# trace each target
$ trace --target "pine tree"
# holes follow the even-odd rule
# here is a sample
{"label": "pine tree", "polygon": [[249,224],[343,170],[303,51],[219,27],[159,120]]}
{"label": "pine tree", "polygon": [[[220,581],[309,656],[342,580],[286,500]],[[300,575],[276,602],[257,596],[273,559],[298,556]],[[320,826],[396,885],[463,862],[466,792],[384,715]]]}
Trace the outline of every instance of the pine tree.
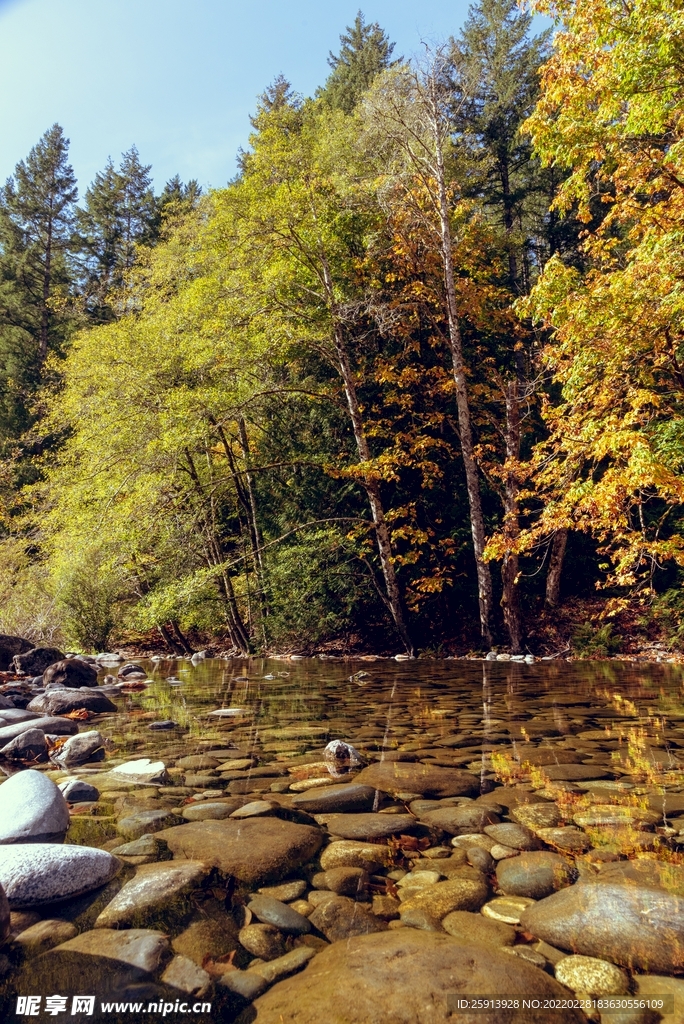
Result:
{"label": "pine tree", "polygon": [[32,399],[41,383],[44,365],[49,352],[60,350],[71,325],[67,301],[72,278],[71,256],[73,243],[74,207],[77,197],[76,181],[68,159],[69,141],[56,123],[44,135],[25,160],[20,161],[0,192],[0,383],[2,407],[0,411],[0,440],[17,437],[30,425]]}
{"label": "pine tree", "polygon": [[319,93],[332,107],[350,113],[358,102],[361,96],[370,86],[377,75],[392,64],[391,57],[395,46],[377,22],[366,25],[363,13],[359,10],[353,25],[347,27],[346,32],[340,36],[341,47],[338,55],[329,54],[328,63],[332,70],[324,86]]}
{"label": "pine tree", "polygon": [[458,40],[453,41],[455,125],[469,143],[469,154],[480,171],[475,173],[472,188],[499,217],[508,238],[509,285],[515,290],[528,290],[527,251],[519,252],[513,237],[514,231],[525,232],[526,203],[531,194],[540,191],[541,185],[538,163],[533,161],[531,140],[520,133],[521,124],[531,114],[539,93],[539,68],[548,54],[548,31],[530,39],[531,15],[520,10],[515,0],[479,0],[471,8]]}
{"label": "pine tree", "polygon": [[158,235],[160,220],[156,201],[151,186],[150,167],[141,164],[135,145],[124,155],[117,171],[110,157],[103,172],[99,172],[86,192],[84,208],[78,211],[78,225],[81,236],[82,262],[81,288],[87,313],[90,319],[96,322],[104,322],[115,318],[114,295],[123,285],[126,272],[133,266],[137,245],[154,243]]}

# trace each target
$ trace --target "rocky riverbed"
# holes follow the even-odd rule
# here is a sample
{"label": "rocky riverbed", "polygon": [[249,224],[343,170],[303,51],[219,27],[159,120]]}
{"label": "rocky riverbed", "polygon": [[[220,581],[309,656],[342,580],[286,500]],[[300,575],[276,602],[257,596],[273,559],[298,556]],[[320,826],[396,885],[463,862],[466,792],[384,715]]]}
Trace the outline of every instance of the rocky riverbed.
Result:
{"label": "rocky riverbed", "polygon": [[[681,669],[667,665],[470,663],[190,660],[129,662],[113,655],[90,659],[19,649],[0,678],[0,885],[0,969],[4,1019],[15,1019],[18,1000],[40,995],[38,1020],[71,1016],[73,996],[96,996],[95,1009],[75,1017],[117,1021],[117,1011],[101,1011],[102,1001],[166,1005],[165,1019],[189,1019],[180,1004],[198,1006],[192,1020],[268,1024],[426,1024],[452,1020],[484,1024],[600,1021],[627,1024],[684,1021],[684,708]],[[483,1012],[466,1004],[473,996],[496,1000]],[[67,1008],[51,1013],[46,999],[57,994]]]}

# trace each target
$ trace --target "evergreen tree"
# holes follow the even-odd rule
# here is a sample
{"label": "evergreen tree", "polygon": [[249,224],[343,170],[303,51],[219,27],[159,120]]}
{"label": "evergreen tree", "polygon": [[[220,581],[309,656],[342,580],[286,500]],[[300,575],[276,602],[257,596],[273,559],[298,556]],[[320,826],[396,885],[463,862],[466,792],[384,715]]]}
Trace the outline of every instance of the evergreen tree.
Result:
{"label": "evergreen tree", "polygon": [[69,143],[56,123],[44,135],[25,160],[20,161],[0,193],[0,440],[17,437],[30,425],[32,400],[42,381],[44,364],[49,352],[61,349],[71,324],[67,300],[72,279],[71,254],[73,242],[74,207],[77,197],[76,181],[68,159]]}
{"label": "evergreen tree", "polygon": [[99,172],[86,192],[84,209],[78,211],[78,225],[82,240],[83,269],[81,286],[88,317],[96,322],[104,322],[115,317],[113,296],[123,285],[126,272],[134,264],[136,245],[152,243],[157,238],[159,227],[159,212],[151,186],[150,167],[141,164],[137,150],[134,146],[124,154],[118,171],[110,158],[103,172]]}
{"label": "evergreen tree", "polygon": [[319,93],[332,107],[350,113],[358,102],[361,96],[370,86],[377,75],[391,65],[391,56],[395,46],[377,22],[366,25],[363,13],[359,10],[353,25],[347,27],[346,33],[340,36],[341,46],[339,55],[329,54],[328,63],[332,70],[324,86]]}
{"label": "evergreen tree", "polygon": [[540,192],[542,185],[538,162],[533,160],[531,140],[520,133],[521,124],[531,114],[539,93],[539,68],[548,54],[548,31],[530,39],[531,15],[520,10],[515,0],[479,0],[471,8],[458,40],[453,41],[452,57],[454,68],[454,125],[468,143],[469,155],[474,164],[471,188],[499,217],[508,238],[509,286],[516,290],[526,290],[529,276],[524,232],[529,225],[527,208],[530,195]]}

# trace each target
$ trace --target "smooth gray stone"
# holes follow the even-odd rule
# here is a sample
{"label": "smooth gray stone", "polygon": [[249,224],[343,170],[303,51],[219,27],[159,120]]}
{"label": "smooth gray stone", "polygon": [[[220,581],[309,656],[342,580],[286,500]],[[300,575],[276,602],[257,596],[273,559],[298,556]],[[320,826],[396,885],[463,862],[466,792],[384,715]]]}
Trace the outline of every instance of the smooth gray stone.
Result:
{"label": "smooth gray stone", "polygon": [[221,975],[217,983],[219,990],[223,989],[238,997],[241,1002],[247,1003],[252,1001],[265,992],[269,985],[265,978],[258,974],[246,971],[236,970]]}
{"label": "smooth gray stone", "polygon": [[256,895],[249,901],[249,908],[256,917],[262,922],[276,926],[281,932],[297,935],[305,934],[311,931],[311,926],[308,919],[294,910],[289,906],[272,897],[261,895]]}
{"label": "smooth gray stone", "polygon": [[77,723],[67,718],[47,716],[38,716],[26,721],[18,722],[0,728],[0,742],[4,745],[28,729],[35,728],[52,735],[75,735],[78,731]]}
{"label": "smooth gray stone", "polygon": [[70,819],[67,804],[62,793],[52,781],[39,771],[29,769],[16,773],[0,786],[0,845],[15,844],[61,842],[68,828]]}
{"label": "smooth gray stone", "polygon": [[48,753],[48,745],[45,733],[37,729],[28,729],[0,749],[0,758],[29,762],[46,761]]}
{"label": "smooth gray stone", "polygon": [[500,888],[506,895],[527,897],[537,900],[542,900],[560,889],[572,884],[577,877],[577,870],[570,859],[555,853],[545,851],[521,853],[517,856],[500,860],[496,868],[496,876]]}
{"label": "smooth gray stone", "polygon": [[32,712],[22,708],[3,708],[0,712],[0,718],[4,724],[10,725],[37,719],[43,717],[40,713]]}
{"label": "smooth gray stone", "polygon": [[71,898],[96,889],[105,884],[118,873],[122,865],[122,861],[103,850],[80,846],[68,846],[51,843],[17,845],[0,847],[0,884],[4,887],[11,909],[30,908]]}
{"label": "smooth gray stone", "polygon": [[116,711],[117,707],[104,693],[90,689],[71,689],[55,688],[49,690],[33,699],[28,706],[29,710],[39,712],[48,715],[65,715],[75,710],[84,709],[96,714]]}
{"label": "smooth gray stone", "polygon": [[51,760],[62,767],[67,768],[94,760],[104,760],[104,737],[96,730],[90,730],[70,737],[60,748],[58,752],[52,755]]}
{"label": "smooth gray stone", "polygon": [[99,791],[93,786],[79,779],[69,779],[59,784],[58,787],[66,800],[70,803],[75,803],[95,801],[99,799]]}
{"label": "smooth gray stone", "polygon": [[369,786],[348,783],[333,785],[311,789],[295,796],[292,801],[292,806],[313,814],[335,812],[355,812],[372,811],[377,790]]}
{"label": "smooth gray stone", "polygon": [[171,861],[162,863],[151,863],[139,867],[134,878],[130,879],[103,910],[95,921],[95,928],[146,926],[156,923],[162,912],[167,919],[172,911],[181,914],[187,911],[190,893],[201,885],[211,869],[199,861]]}

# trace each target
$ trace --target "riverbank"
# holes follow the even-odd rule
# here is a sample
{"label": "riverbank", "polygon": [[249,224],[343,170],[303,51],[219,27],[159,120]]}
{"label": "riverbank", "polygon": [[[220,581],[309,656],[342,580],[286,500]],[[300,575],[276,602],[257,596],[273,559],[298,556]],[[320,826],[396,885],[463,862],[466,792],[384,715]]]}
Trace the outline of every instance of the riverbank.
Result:
{"label": "riverbank", "polygon": [[[678,666],[549,662],[476,664],[471,662],[271,660],[124,662],[112,657],[52,663],[43,673],[0,686],[0,764],[9,777],[0,786],[0,877],[10,904],[0,914],[2,991],[8,1017],[20,996],[41,994],[41,1020],[47,996],[95,994],[101,1019],[116,1020],[101,1002],[212,1003],[192,1019],[264,1024],[446,1023],[454,995],[529,1000],[505,1016],[496,1009],[471,1015],[480,1024],[547,1022],[544,1000],[563,999],[566,1007],[552,1017],[562,1024],[600,1019],[591,999],[642,1000],[684,991],[684,721]],[[612,1024],[655,1024],[659,1016],[642,1008],[628,1016],[603,1014]]]}

